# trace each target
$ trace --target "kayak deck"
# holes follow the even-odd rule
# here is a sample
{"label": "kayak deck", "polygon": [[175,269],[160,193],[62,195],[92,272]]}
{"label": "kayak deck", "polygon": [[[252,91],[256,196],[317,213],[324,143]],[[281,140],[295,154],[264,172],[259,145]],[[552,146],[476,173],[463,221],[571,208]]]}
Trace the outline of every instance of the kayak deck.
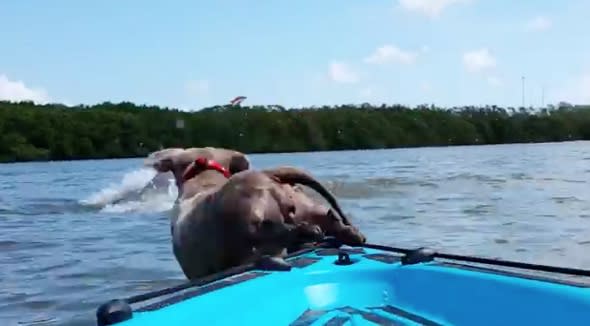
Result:
{"label": "kayak deck", "polygon": [[128,299],[128,303],[143,303],[116,326],[154,325],[523,325],[590,324],[590,285],[555,279],[547,279],[529,275],[490,269],[436,259],[419,251],[406,255],[372,248],[361,247],[348,249],[317,248],[304,251],[285,260],[290,266],[268,264],[252,268],[197,286],[191,286],[178,290],[163,291],[152,299],[150,294]]}

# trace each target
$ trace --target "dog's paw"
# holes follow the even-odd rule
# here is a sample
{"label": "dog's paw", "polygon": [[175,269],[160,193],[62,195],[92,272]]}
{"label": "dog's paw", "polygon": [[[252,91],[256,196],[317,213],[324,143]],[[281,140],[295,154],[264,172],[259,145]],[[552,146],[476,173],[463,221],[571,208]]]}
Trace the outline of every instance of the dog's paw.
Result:
{"label": "dog's paw", "polygon": [[359,230],[354,227],[350,226],[345,226],[336,236],[337,239],[344,244],[352,246],[359,245],[366,243],[366,238]]}
{"label": "dog's paw", "polygon": [[299,238],[303,241],[318,241],[324,238],[324,233],[322,229],[317,225],[305,223],[302,223],[302,224],[298,226],[298,238]]}

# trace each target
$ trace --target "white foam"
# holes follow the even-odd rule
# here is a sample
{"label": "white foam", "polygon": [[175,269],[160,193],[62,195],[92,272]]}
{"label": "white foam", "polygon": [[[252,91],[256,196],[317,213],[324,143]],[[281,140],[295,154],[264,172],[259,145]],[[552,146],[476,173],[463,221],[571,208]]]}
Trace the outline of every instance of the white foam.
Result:
{"label": "white foam", "polygon": [[[79,204],[101,208],[101,212],[114,213],[133,212],[144,211],[159,212],[168,210],[172,208],[177,192],[174,182],[170,179],[167,189],[158,189],[142,194],[139,193],[152,179],[157,173],[152,169],[147,168],[143,168],[128,172],[123,177],[119,183],[113,183],[84,199]],[[124,199],[134,195],[138,197],[131,200]]]}
{"label": "white foam", "polygon": [[174,198],[169,195],[170,194],[164,193],[166,194],[158,194],[150,196],[145,196],[149,198],[143,198],[139,201],[131,201],[123,202],[115,204],[109,204],[102,208],[100,212],[109,213],[115,213],[138,212],[163,212],[171,210],[173,206],[174,202]]}
{"label": "white foam", "polygon": [[123,177],[120,183],[112,183],[105,188],[91,195],[87,198],[80,201],[83,205],[103,206],[125,197],[125,195],[135,191],[140,191],[155,175],[157,172],[151,169],[144,168],[142,169],[136,170],[126,173]]}

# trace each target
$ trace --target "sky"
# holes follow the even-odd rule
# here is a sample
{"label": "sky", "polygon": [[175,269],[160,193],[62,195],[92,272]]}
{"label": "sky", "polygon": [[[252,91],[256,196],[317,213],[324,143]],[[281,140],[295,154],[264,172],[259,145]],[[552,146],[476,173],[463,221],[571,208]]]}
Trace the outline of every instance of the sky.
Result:
{"label": "sky", "polygon": [[300,0],[296,1],[242,0],[193,1],[113,0],[90,1],[68,0],[37,1],[27,0],[4,0],[0,7],[0,100],[31,100],[39,103],[56,102],[69,105],[127,101],[190,110],[227,103],[236,96],[248,96],[243,105],[279,105],[294,107],[359,103],[451,106],[474,105],[521,106],[523,97],[523,75],[525,105],[537,107],[562,101],[578,104],[590,103],[590,11],[590,0],[536,0],[524,1],[502,0]]}

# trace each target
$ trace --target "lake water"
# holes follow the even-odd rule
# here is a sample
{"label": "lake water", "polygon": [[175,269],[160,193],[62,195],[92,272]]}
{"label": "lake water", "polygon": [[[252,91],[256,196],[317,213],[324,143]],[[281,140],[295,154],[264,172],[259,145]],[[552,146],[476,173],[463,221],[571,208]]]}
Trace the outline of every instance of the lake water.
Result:
{"label": "lake water", "polygon": [[[251,155],[252,164],[257,168],[287,164],[303,167],[323,181],[339,198],[344,209],[372,242],[405,247],[430,246],[441,251],[501,258],[582,268],[590,268],[590,237],[590,141],[570,143],[431,148],[268,155]],[[152,171],[141,169],[142,159],[9,164],[0,166],[0,325],[93,325],[95,309],[101,303],[115,297],[124,297],[183,282],[184,278],[171,252],[167,210],[171,207],[176,190],[146,199],[111,205],[113,199],[125,192],[141,188],[153,175]]]}

